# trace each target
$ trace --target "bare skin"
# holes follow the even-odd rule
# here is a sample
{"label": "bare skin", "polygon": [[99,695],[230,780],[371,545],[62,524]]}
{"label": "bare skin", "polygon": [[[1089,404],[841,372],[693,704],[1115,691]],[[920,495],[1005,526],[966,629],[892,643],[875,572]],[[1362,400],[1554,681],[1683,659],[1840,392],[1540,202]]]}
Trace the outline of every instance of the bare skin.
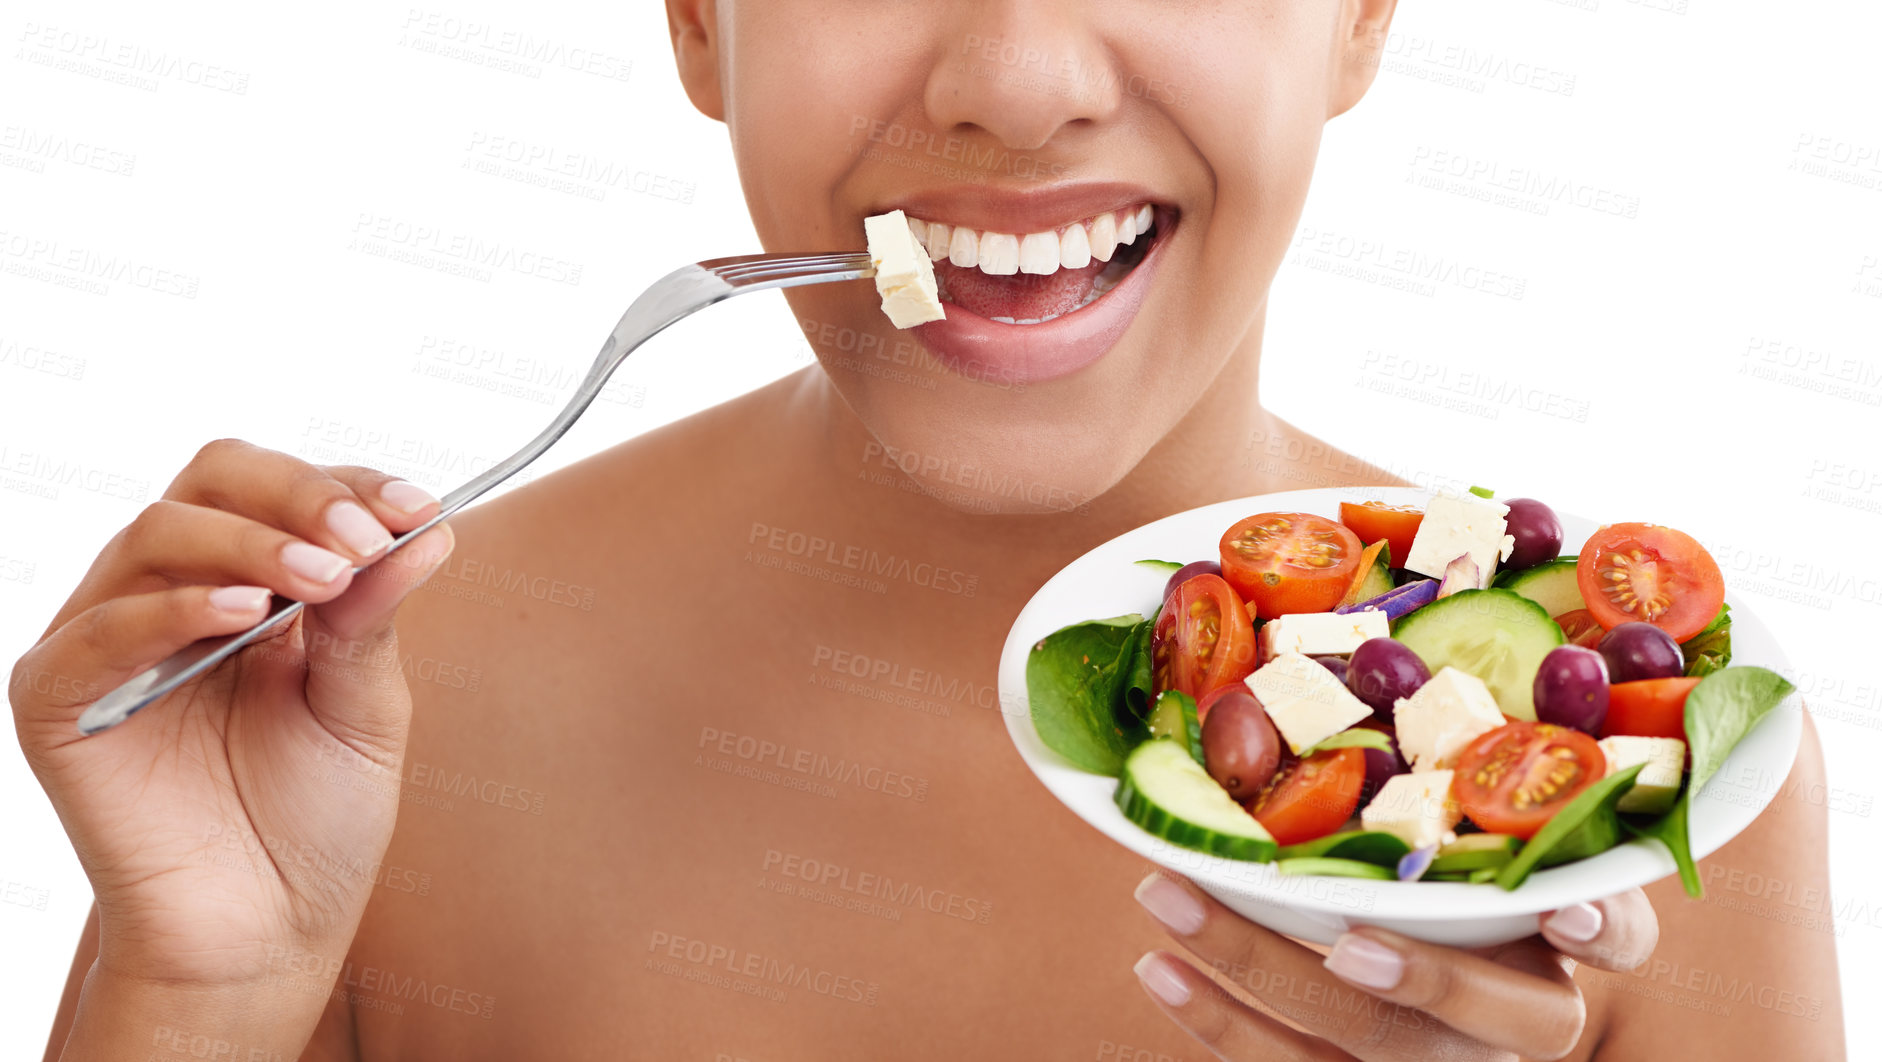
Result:
{"label": "bare skin", "polygon": [[[821,366],[590,459],[454,519],[399,577],[307,584],[275,557],[284,537],[340,551],[322,506],[355,499],[395,533],[431,511],[388,509],[370,469],[317,469],[232,443],[206,449],[156,510],[110,547],[13,676],[17,727],[99,896],[52,1038],[48,1057],[187,1057],[191,1034],[282,1057],[333,1059],[577,1057],[726,1058],[1202,1057],[1195,1036],[1224,1058],[1639,1057],[1647,1050],[1834,1058],[1841,1044],[1832,938],[1712,903],[1686,903],[1669,883],[1601,901],[1602,933],[1579,945],[1557,931],[1487,958],[1370,935],[1408,957],[1403,983],[1362,997],[1318,965],[1319,955],[1205,905],[1200,925],[1166,932],[1131,897],[1149,869],[1087,828],[1037,786],[1010,748],[991,685],[1005,629],[1033,587],[1084,550],[1146,520],[1225,498],[1296,488],[1399,482],[1291,427],[1261,405],[1256,388],[1267,287],[1298,217],[1322,124],[1364,95],[1392,12],[1390,0],[1190,6],[1182,34],[1161,5],[1056,3],[852,7],[832,24],[821,0],[734,4],[669,2],[681,78],[697,107],[729,125],[757,228],[769,248],[854,246],[860,219],[920,180],[849,150],[853,117],[895,119],[1127,183],[1181,213],[1137,322],[1100,362],[1022,391],[925,364],[907,382],[872,373],[815,334]],[[260,586],[314,602],[302,621],[111,734],[72,741],[83,682],[106,687],[195,637],[246,627],[261,609],[212,612],[209,586]],[[1753,828],[1707,862],[1827,891],[1820,755],[1810,729],[1795,781]],[[1114,61],[1187,89],[1181,105],[1117,89],[1069,99],[944,63],[959,40],[998,32],[1094,69]],[[950,485],[924,464],[910,480],[880,458],[887,445],[1083,501],[1071,511],[995,492],[937,502]],[[862,285],[794,291],[797,319],[896,340]],[[1154,1003],[1130,969],[1162,947],[1221,972],[1238,997],[1205,990],[1192,966],[1166,967],[1192,987],[1187,1004]],[[866,53],[850,38],[871,34],[910,45]],[[1719,980],[1756,986],[1749,1001],[1719,998]],[[940,209],[983,209],[928,186]],[[1653,954],[1646,980],[1615,973]],[[400,595],[452,549],[424,589]]]}
{"label": "bare skin", "polygon": [[[400,610],[401,642],[413,660],[476,668],[477,691],[413,682],[415,709],[397,829],[332,1004],[304,1057],[326,1059],[575,1057],[948,1058],[992,1046],[1013,1057],[1094,1057],[1110,1043],[1193,1059],[1200,1051],[1131,981],[1135,957],[1170,941],[1129,897],[1147,867],[1078,822],[1041,789],[1010,750],[998,712],[946,699],[947,716],[889,706],[817,684],[820,645],[990,685],[1004,626],[1031,588],[1066,558],[1167,505],[1063,519],[1063,541],[956,538],[945,525],[959,518],[910,493],[852,478],[841,427],[804,414],[828,402],[814,370],[594,458],[453,521],[458,545],[442,573]],[[1680,964],[1651,978],[1581,969],[1588,1024],[1571,1058],[1647,1058],[1646,1051],[1786,1049],[1841,1027],[1829,937],[1720,908],[1722,874],[1743,869],[1826,890],[1823,807],[1784,796],[1741,838],[1706,862],[1715,900],[1689,903],[1670,880],[1650,888],[1663,928],[1655,960]],[[957,566],[982,577],[971,599],[900,583],[880,595],[746,563],[753,521]],[[705,727],[908,773],[927,783],[922,801],[837,783],[834,799],[696,766]],[[861,980],[874,1006],[795,986],[780,1003],[675,977],[702,965],[668,955],[674,937],[708,943]],[[889,902],[894,921],[760,888],[759,882],[810,884],[782,872],[789,855],[882,875],[957,897],[954,916]],[[1195,953],[1245,989],[1288,943],[1233,919],[1226,935]],[[496,590],[501,607],[463,601],[443,588],[473,585],[489,570],[543,576],[593,591],[593,609]],[[1674,984],[1693,968],[1794,992],[1815,1020],[1705,996]],[[426,803],[463,773],[519,791]],[[1672,998],[1726,1004],[1730,1017],[1705,1016],[1626,989],[1651,986]],[[1805,793],[1823,769],[1812,729],[1794,776]],[[1250,493],[1293,486],[1223,469],[1223,482]],[[408,996],[419,980],[460,990],[423,1003]],[[685,600],[736,603],[727,613],[661,607]],[[1272,1002],[1298,1016],[1304,995],[1283,986]],[[690,515],[684,524],[642,518],[678,505]],[[718,470],[708,490],[683,453]],[[1361,468],[1353,483],[1389,481]]]}

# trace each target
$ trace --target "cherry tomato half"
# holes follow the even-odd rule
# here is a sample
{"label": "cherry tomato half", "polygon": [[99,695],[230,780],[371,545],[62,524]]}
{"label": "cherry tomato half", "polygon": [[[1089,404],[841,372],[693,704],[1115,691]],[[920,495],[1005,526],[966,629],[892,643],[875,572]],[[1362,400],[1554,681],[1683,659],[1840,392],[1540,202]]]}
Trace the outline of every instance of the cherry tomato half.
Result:
{"label": "cherry tomato half", "polygon": [[1346,748],[1320,752],[1303,759],[1289,759],[1266,786],[1246,805],[1251,814],[1266,828],[1278,845],[1302,843],[1337,831],[1355,814],[1365,779],[1365,761],[1362,748]]}
{"label": "cherry tomato half", "polygon": [[1514,722],[1478,736],[1459,756],[1451,792],[1465,814],[1486,831],[1504,833],[1527,839],[1533,836],[1553,815],[1606,773],[1606,760],[1595,740],[1580,731],[1544,723]]}
{"label": "cherry tomato half", "polygon": [[1378,501],[1342,502],[1340,506],[1340,522],[1351,530],[1367,545],[1383,539],[1389,542],[1391,563],[1402,568],[1423,518],[1423,510],[1416,506],[1390,504]]}
{"label": "cherry tomato half", "polygon": [[1153,682],[1156,693],[1173,688],[1200,700],[1209,692],[1241,680],[1254,670],[1256,661],[1255,634],[1245,605],[1232,587],[1219,576],[1207,573],[1194,576],[1179,585],[1165,602],[1152,635]]}
{"label": "cherry tomato half", "polygon": [[1634,620],[1652,623],[1680,642],[1691,638],[1716,615],[1724,599],[1724,580],[1716,562],[1700,543],[1685,533],[1665,526],[1641,523],[1619,523],[1601,527],[1584,545],[1577,564],[1577,584],[1590,613],[1606,630]]}
{"label": "cherry tomato half", "polygon": [[1589,648],[1595,648],[1607,631],[1586,608],[1573,610],[1554,617],[1556,622],[1564,631],[1566,643]]}
{"label": "cherry tomato half", "polygon": [[1300,513],[1265,513],[1246,518],[1227,530],[1219,545],[1224,579],[1264,617],[1330,611],[1344,595],[1358,567],[1363,546],[1353,531],[1325,517]]}
{"label": "cherry tomato half", "polygon": [[1687,741],[1684,725],[1684,704],[1687,696],[1700,679],[1695,677],[1670,677],[1616,683],[1609,686],[1609,711],[1599,731],[1601,737],[1624,735],[1648,737],[1671,737]]}

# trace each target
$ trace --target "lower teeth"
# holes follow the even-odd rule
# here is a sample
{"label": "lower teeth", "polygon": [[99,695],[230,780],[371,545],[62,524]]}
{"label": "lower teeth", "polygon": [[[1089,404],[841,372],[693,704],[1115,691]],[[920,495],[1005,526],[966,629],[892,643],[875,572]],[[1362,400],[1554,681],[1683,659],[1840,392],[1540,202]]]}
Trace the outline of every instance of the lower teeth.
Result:
{"label": "lower teeth", "polygon": [[[1121,256],[1111,260],[1093,279],[1093,287],[1074,307],[1061,313],[1048,315],[1040,318],[1020,319],[1004,316],[990,316],[990,320],[1007,324],[1033,324],[1044,323],[1084,308],[1114,288],[1136,263],[1136,261],[1125,261]],[[945,302],[947,296],[944,290],[940,295]]]}

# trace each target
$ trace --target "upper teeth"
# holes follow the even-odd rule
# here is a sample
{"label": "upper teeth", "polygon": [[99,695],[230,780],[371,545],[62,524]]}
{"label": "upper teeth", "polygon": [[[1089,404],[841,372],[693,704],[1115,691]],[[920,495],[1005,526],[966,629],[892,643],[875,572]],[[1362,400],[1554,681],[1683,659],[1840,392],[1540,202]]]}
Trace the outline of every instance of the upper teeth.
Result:
{"label": "upper teeth", "polygon": [[1086,268],[1092,260],[1110,261],[1118,246],[1132,244],[1137,236],[1149,231],[1155,212],[1149,203],[1137,207],[1106,213],[1053,230],[1020,234],[978,230],[910,217],[907,221],[916,239],[923,243],[931,259],[938,261],[945,258],[957,267],[977,268],[991,275],[1051,274],[1062,268]]}

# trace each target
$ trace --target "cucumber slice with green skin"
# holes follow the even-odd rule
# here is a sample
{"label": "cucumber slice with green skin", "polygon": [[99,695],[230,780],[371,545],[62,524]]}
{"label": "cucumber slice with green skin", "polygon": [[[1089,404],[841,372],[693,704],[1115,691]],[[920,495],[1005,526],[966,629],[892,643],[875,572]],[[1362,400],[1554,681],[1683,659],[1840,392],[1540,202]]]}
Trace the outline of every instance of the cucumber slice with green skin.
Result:
{"label": "cucumber slice with green skin", "polygon": [[1179,690],[1166,690],[1160,694],[1147,722],[1151,736],[1158,738],[1169,738],[1184,744],[1198,764],[1205,764],[1200,727],[1197,717],[1197,701]]}
{"label": "cucumber slice with green skin", "polygon": [[1407,844],[1396,835],[1379,831],[1356,830],[1332,834],[1310,841],[1282,847],[1277,853],[1277,858],[1281,860],[1324,857],[1372,863],[1385,867],[1396,868],[1397,864],[1409,851]]}
{"label": "cucumber slice with green skin", "polygon": [[1317,857],[1305,857],[1280,860],[1275,864],[1279,873],[1286,875],[1307,875],[1363,878],[1379,880],[1396,880],[1396,872],[1392,869],[1372,863],[1348,859]]}
{"label": "cucumber slice with green skin", "polygon": [[1518,720],[1534,721],[1533,685],[1543,657],[1565,642],[1564,632],[1541,605],[1509,589],[1470,589],[1442,598],[1401,618],[1394,627],[1393,637],[1415,652],[1434,675],[1448,665],[1483,680],[1503,713]]}
{"label": "cucumber slice with green skin", "polygon": [[1524,570],[1499,573],[1492,586],[1511,590],[1539,604],[1552,618],[1587,606],[1580,591],[1576,573],[1578,561],[1576,557],[1561,557]]}
{"label": "cucumber slice with green skin", "polygon": [[1231,798],[1178,741],[1159,738],[1140,743],[1126,758],[1114,799],[1126,817],[1149,833],[1182,847],[1228,858],[1265,862],[1273,859],[1278,848],[1266,828]]}

